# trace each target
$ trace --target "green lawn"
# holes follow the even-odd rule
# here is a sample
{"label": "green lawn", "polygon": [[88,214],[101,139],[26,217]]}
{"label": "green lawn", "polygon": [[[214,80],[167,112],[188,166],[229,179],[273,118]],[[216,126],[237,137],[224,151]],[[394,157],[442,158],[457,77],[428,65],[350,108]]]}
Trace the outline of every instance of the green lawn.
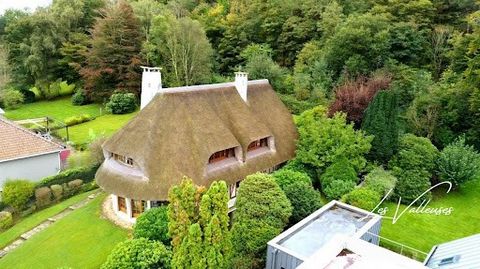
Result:
{"label": "green lawn", "polygon": [[[84,114],[88,114],[97,118],[89,122],[69,127],[69,140],[78,145],[87,144],[90,140],[90,129],[95,134],[109,136],[126,124],[137,112],[123,115],[101,114],[105,111],[101,111],[102,107],[100,104],[91,104],[83,106],[72,106],[70,96],[49,101],[41,101],[29,104],[26,104],[15,110],[7,110],[5,116],[12,120],[18,120],[43,117],[47,116],[62,121],[71,116],[76,116]],[[66,133],[65,129],[61,129],[57,131],[59,136],[66,138]]]}
{"label": "green lawn", "polygon": [[[92,121],[70,127],[69,128],[69,139],[76,144],[84,144],[88,142],[90,138],[90,129],[96,135],[104,135],[108,137],[114,133],[119,129],[125,125],[131,118],[137,114],[137,112],[121,115],[115,115],[109,114],[101,116]],[[62,137],[66,137],[66,133],[63,129],[58,132]]]}
{"label": "green lawn", "polygon": [[84,114],[88,114],[92,116],[97,116],[101,114],[101,110],[102,106],[99,104],[92,104],[81,106],[73,106],[70,97],[66,97],[48,101],[41,101],[29,104],[26,104],[17,109],[13,110],[7,110],[5,116],[10,119],[15,120],[20,120],[24,119],[45,117],[46,116],[51,117],[57,120],[64,121],[65,118]]}
{"label": "green lawn", "polygon": [[[383,219],[381,235],[385,237],[399,242],[425,252],[429,252],[434,245],[449,241],[474,234],[480,233],[480,179],[466,184],[463,188],[446,194],[446,188],[440,189],[434,191],[434,200],[427,206],[434,208],[453,208],[452,214],[448,216],[442,215],[433,215],[406,213],[394,224],[388,219]],[[397,204],[389,202],[387,205],[389,209],[387,216],[393,216]],[[406,207],[401,205],[399,213]]]}
{"label": "green lawn", "polygon": [[107,220],[100,218],[100,210],[101,204],[106,196],[103,194],[97,197],[87,205],[73,212],[38,234],[29,239],[19,247],[0,260],[0,268],[34,268],[38,269],[45,268],[49,269],[53,268],[66,267],[87,269],[90,268],[98,268],[105,260],[114,246],[128,237],[128,232],[114,225]]}
{"label": "green lawn", "polygon": [[94,191],[91,191],[77,195],[50,207],[40,211],[28,216],[21,220],[12,227],[4,232],[0,233],[0,248],[3,248],[17,238],[22,234],[30,230],[44,221],[53,216],[59,213],[70,206],[84,199]]}

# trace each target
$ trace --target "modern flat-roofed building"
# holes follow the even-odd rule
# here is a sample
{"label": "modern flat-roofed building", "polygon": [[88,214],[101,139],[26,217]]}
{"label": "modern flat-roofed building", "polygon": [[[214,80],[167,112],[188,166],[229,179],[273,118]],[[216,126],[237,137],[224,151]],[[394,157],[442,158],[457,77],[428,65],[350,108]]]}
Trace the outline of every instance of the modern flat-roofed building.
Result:
{"label": "modern flat-roofed building", "polygon": [[441,269],[469,269],[480,268],[480,234],[474,235],[452,241],[434,246],[425,260],[425,265],[430,268]]}

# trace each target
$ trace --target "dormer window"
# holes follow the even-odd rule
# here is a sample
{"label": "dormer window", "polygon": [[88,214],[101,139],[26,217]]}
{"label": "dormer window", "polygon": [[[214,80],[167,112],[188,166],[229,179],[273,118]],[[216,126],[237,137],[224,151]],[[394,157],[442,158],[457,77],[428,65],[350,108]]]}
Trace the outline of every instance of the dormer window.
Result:
{"label": "dormer window", "polygon": [[261,148],[270,146],[268,144],[268,138],[263,138],[258,140],[257,140],[250,143],[247,149],[247,151],[252,151]]}
{"label": "dormer window", "polygon": [[119,154],[113,153],[111,153],[111,157],[118,162],[124,165],[129,166],[133,166],[134,164],[134,162],[132,158],[124,156]]}
{"label": "dormer window", "polygon": [[209,160],[209,164],[219,162],[225,160],[229,158],[234,158],[235,156],[235,148],[230,148],[220,151],[216,152],[210,156]]}

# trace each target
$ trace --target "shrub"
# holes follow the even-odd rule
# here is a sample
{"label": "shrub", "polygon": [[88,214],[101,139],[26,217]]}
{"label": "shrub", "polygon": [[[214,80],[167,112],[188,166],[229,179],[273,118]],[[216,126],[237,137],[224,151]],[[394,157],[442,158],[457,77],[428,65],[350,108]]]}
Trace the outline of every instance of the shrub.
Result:
{"label": "shrub", "polygon": [[80,179],[76,179],[67,183],[68,188],[71,192],[72,195],[78,193],[80,191],[83,184],[83,181]]}
{"label": "shrub", "polygon": [[[412,202],[431,187],[430,175],[427,171],[423,170],[403,170],[397,167],[396,167],[391,171],[398,179],[394,192],[394,197],[397,199],[401,198],[401,203],[408,204]],[[423,197],[418,200],[418,204],[423,200],[429,199],[432,197],[430,192],[427,192]]]}
{"label": "shrub", "polygon": [[441,152],[437,161],[437,173],[441,180],[449,181],[456,187],[470,180],[474,179],[479,175],[480,169],[480,154],[475,150],[473,146],[467,145],[466,146],[464,137],[461,137],[444,148]]}
{"label": "shrub", "polygon": [[395,155],[389,163],[389,168],[398,167],[404,170],[424,170],[431,174],[433,171],[435,166],[435,162],[438,156],[438,150],[431,142],[428,138],[418,137],[412,134],[407,134],[402,136],[400,140],[398,153]]}
{"label": "shrub", "polygon": [[41,187],[35,190],[35,197],[37,208],[41,208],[46,206],[50,204],[51,203],[52,193],[51,189],[47,187]]}
{"label": "shrub", "polygon": [[356,188],[349,193],[345,195],[345,202],[353,206],[354,206],[370,211],[372,210],[380,203],[381,199],[380,194],[373,190],[369,188],[363,187],[359,187],[361,188]]}
{"label": "shrub", "polygon": [[292,208],[288,199],[273,178],[273,177],[267,174],[257,173],[246,177],[246,178],[241,184],[238,191],[236,203],[236,210],[234,216],[234,222],[240,222],[244,220],[253,218],[258,220],[262,220],[275,227],[283,229],[288,222],[292,212]]}
{"label": "shrub", "polygon": [[74,116],[66,118],[64,121],[65,125],[70,126],[76,125],[79,124],[90,121],[93,119],[89,114],[85,114],[78,116]]}
{"label": "shrub", "polygon": [[110,98],[110,100],[106,105],[106,110],[111,113],[114,114],[124,114],[134,112],[137,106],[135,94],[131,93],[115,93],[117,94],[113,94]]}
{"label": "shrub", "polygon": [[37,101],[42,99],[44,98],[42,93],[38,87],[34,87],[30,88],[30,91],[34,93],[35,97],[35,101],[36,99]]}
{"label": "shrub", "polygon": [[0,97],[4,107],[8,109],[16,109],[20,107],[24,102],[24,98],[23,94],[16,90],[10,89],[3,92]]}
{"label": "shrub", "polygon": [[24,97],[24,103],[31,103],[35,102],[36,98],[35,99],[35,94],[31,91],[29,90],[24,89],[20,90],[21,93]]}
{"label": "shrub", "polygon": [[80,192],[86,192],[96,189],[98,189],[98,186],[96,182],[94,181],[92,181],[92,182],[84,184],[81,187]]}
{"label": "shrub", "polygon": [[72,96],[71,101],[73,105],[78,106],[86,105],[86,104],[90,103],[90,102],[87,95],[83,89],[78,89]]}
{"label": "shrub", "polygon": [[351,164],[347,160],[342,158],[327,168],[324,173],[321,177],[321,182],[322,190],[325,195],[328,199],[338,199],[355,188],[358,179],[355,170]]}
{"label": "shrub", "polygon": [[172,255],[171,251],[158,241],[154,241],[143,238],[136,239],[127,240],[116,245],[101,268],[104,269],[130,268],[131,269],[155,269],[160,268],[169,269]]}
{"label": "shrub", "polygon": [[99,166],[90,166],[88,167],[82,167],[71,169],[66,170],[56,175],[47,177],[42,179],[37,185],[37,187],[50,186],[50,185],[59,184],[61,185],[75,179],[81,179],[84,183],[91,182],[95,178],[95,174]]}
{"label": "shrub", "polygon": [[105,159],[105,158],[102,146],[106,139],[105,137],[101,136],[93,139],[90,143],[88,147],[88,151],[90,152],[90,159],[94,165],[100,165]]}
{"label": "shrub", "polygon": [[68,84],[68,82],[64,81],[63,81],[59,83],[59,95],[62,96],[68,96],[73,94],[75,88],[75,84]]}
{"label": "shrub", "polygon": [[6,211],[2,211],[1,213],[0,211],[0,230],[5,230],[12,226],[13,224],[13,218],[11,213]]}
{"label": "shrub", "polygon": [[50,100],[55,98],[59,96],[60,92],[60,84],[59,86],[60,81],[56,81],[49,84],[43,84],[45,83],[38,84],[43,96],[46,98],[44,99]]}
{"label": "shrub", "polygon": [[321,197],[319,192],[314,189],[311,185],[303,181],[298,181],[288,185],[284,189],[285,193],[287,197],[290,201],[292,205],[293,209],[292,214],[289,221],[290,225],[294,224],[298,222],[306,217],[322,206]]}
{"label": "shrub", "polygon": [[[380,166],[373,169],[370,173],[366,175],[363,183],[363,187],[366,187],[377,192],[377,193],[383,197],[391,190],[394,189],[397,181],[397,178],[391,174],[391,172],[385,170]],[[394,192],[390,192],[391,195]]]}
{"label": "shrub", "polygon": [[27,180],[7,180],[3,186],[2,197],[2,201],[11,206],[16,210],[23,210],[34,193],[34,184]]}
{"label": "shrub", "polygon": [[303,182],[306,184],[311,186],[312,184],[310,177],[306,173],[283,168],[279,170],[272,174],[275,180],[282,190],[285,190],[286,187],[291,184],[297,182]]}
{"label": "shrub", "polygon": [[63,199],[63,187],[61,185],[55,184],[53,185],[51,185],[50,188],[52,192],[54,198],[57,203]]}
{"label": "shrub", "polygon": [[361,171],[366,165],[366,160],[364,156],[370,150],[372,137],[366,136],[364,132],[355,130],[352,124],[347,124],[345,114],[337,113],[331,118],[327,118],[325,108],[319,106],[306,111],[296,118],[299,135],[299,139],[297,142],[297,159],[302,163],[322,172],[335,161],[341,158],[348,160],[357,172]]}
{"label": "shrub", "polygon": [[335,100],[331,105],[329,109],[329,115],[332,116],[337,112],[345,112],[348,120],[354,122],[356,126],[359,126],[363,118],[365,110],[366,110],[369,104],[377,93],[381,90],[388,89],[392,78],[385,76],[377,76],[369,79],[361,77],[354,81],[349,81],[335,90]]}
{"label": "shrub", "polygon": [[165,245],[170,245],[170,238],[168,235],[168,218],[167,214],[168,208],[165,206],[155,208],[151,208],[139,216],[136,221],[135,225],[133,229],[133,234],[134,238],[141,238],[141,237],[162,242]]}
{"label": "shrub", "polygon": [[266,249],[266,243],[283,230],[291,215],[292,209],[290,202],[273,178],[269,175],[259,173],[248,176],[241,184],[239,188],[236,203],[236,209],[233,220],[232,233],[232,240],[234,253],[236,253],[235,261],[245,260],[254,261],[255,264],[262,264],[265,257]]}

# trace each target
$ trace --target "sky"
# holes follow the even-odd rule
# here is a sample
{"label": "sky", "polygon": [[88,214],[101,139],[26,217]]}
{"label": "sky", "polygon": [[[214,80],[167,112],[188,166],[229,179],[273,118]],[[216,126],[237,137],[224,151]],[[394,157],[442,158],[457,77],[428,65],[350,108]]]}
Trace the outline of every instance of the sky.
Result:
{"label": "sky", "polygon": [[44,7],[49,5],[50,3],[51,5],[52,0],[0,0],[0,14],[3,14],[5,10],[9,9],[10,8],[20,9],[29,8],[32,12],[36,8],[40,6]]}

